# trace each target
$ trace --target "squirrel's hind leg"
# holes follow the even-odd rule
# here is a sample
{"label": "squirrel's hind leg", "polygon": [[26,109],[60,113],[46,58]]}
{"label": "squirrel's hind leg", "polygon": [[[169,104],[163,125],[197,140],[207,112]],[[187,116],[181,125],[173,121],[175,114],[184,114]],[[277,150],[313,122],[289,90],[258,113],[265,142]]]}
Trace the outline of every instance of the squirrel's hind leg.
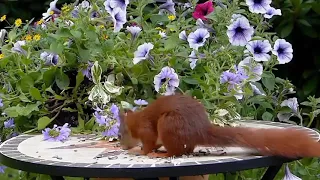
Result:
{"label": "squirrel's hind leg", "polygon": [[193,153],[194,149],[196,145],[196,142],[190,141],[190,137],[188,133],[188,127],[181,123],[184,121],[183,117],[182,117],[177,114],[173,112],[170,113],[164,114],[158,121],[158,135],[160,138],[164,147],[167,150],[166,157],[177,156],[187,155]]}

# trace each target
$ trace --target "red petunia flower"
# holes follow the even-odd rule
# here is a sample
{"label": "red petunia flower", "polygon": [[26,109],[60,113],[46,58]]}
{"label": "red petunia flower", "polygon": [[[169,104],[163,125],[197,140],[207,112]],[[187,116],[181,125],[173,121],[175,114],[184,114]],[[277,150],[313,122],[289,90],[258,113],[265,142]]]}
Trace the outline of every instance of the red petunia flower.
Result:
{"label": "red petunia flower", "polygon": [[199,4],[196,5],[195,10],[192,15],[195,19],[199,19],[199,18],[203,20],[204,20],[208,19],[204,16],[206,16],[212,12],[214,11],[213,2],[210,0],[209,1]]}

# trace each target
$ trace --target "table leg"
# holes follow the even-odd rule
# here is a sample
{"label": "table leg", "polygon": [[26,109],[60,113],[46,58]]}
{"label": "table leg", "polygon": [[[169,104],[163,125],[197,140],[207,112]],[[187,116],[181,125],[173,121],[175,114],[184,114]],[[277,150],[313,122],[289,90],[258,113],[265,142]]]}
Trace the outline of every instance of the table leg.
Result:
{"label": "table leg", "polygon": [[281,168],[282,167],[282,163],[281,165],[273,166],[268,167],[267,171],[266,171],[261,180],[273,180],[274,178],[277,174]]}
{"label": "table leg", "polygon": [[51,176],[51,179],[54,180],[63,180],[65,179],[61,176]]}

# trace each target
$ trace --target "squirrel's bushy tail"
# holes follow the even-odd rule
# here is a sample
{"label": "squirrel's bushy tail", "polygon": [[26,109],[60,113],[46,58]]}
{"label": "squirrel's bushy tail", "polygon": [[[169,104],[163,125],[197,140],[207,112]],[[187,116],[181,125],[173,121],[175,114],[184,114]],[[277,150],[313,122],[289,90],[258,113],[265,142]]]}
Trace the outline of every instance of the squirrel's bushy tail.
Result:
{"label": "squirrel's bushy tail", "polygon": [[306,131],[293,129],[294,128],[275,128],[271,129],[239,127],[225,127],[213,126],[209,131],[206,143],[209,145],[225,147],[241,147],[254,149],[258,151],[261,155],[274,156],[280,156],[290,158],[315,157],[320,157],[320,143],[313,139],[311,137]]}

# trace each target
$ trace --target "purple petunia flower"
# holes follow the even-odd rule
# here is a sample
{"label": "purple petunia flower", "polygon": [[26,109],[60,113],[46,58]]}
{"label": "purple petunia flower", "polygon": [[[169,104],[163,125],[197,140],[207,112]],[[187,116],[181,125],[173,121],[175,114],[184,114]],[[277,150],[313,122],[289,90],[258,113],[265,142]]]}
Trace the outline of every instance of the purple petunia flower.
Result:
{"label": "purple petunia flower", "polygon": [[190,55],[189,56],[190,68],[193,69],[196,67],[196,62],[198,61],[198,57],[196,55],[195,51],[192,51]]}
{"label": "purple petunia flower", "polygon": [[148,102],[146,100],[138,99],[139,100],[134,100],[134,102],[135,104],[140,106],[147,105],[148,105]]}
{"label": "purple petunia flower", "polygon": [[232,24],[228,26],[227,35],[229,37],[229,41],[232,45],[237,46],[244,46],[248,43],[247,42],[251,40],[252,36],[254,33],[254,29],[250,24],[247,18],[243,16],[244,17],[239,17],[234,20]]}
{"label": "purple petunia flower", "polygon": [[286,164],[285,171],[285,175],[283,179],[284,180],[302,180],[302,179],[295,175],[291,173],[289,168],[288,165],[289,164]]}
{"label": "purple petunia flower", "polygon": [[249,9],[252,13],[259,13],[263,14],[267,12],[267,11],[270,7],[270,5],[272,1],[273,0],[246,0],[246,4],[248,5]]}
{"label": "purple petunia flower", "polygon": [[228,70],[226,71],[225,71],[221,74],[220,78],[220,82],[221,84],[228,83],[228,90],[234,89],[235,85],[237,85],[241,83],[244,79],[246,79],[241,73],[237,73],[231,72]]}
{"label": "purple petunia flower", "polygon": [[44,129],[42,132],[44,136],[44,140],[47,141],[53,142],[54,141],[63,141],[67,140],[71,132],[71,130],[68,126],[68,123],[66,123],[62,126],[57,126],[56,123],[52,129],[48,128]]}
{"label": "purple petunia flower", "polygon": [[283,64],[287,63],[291,61],[293,57],[293,52],[292,45],[284,39],[277,39],[275,42],[274,47],[272,53],[277,56],[277,58],[279,62],[279,64]]}
{"label": "purple petunia flower", "polygon": [[0,166],[0,173],[4,174],[5,173],[5,169],[8,167],[5,166]]}
{"label": "purple petunia flower", "polygon": [[270,6],[267,10],[265,14],[264,13],[264,18],[270,19],[271,18],[275,15],[277,15],[281,16],[282,15],[281,10],[282,9],[276,9]]}
{"label": "purple petunia flower", "polygon": [[267,61],[269,60],[271,56],[268,54],[272,49],[272,48],[268,40],[253,40],[255,41],[250,41],[246,46],[247,50],[253,55],[254,60],[258,62],[263,61]]}
{"label": "purple petunia flower", "polygon": [[88,63],[88,64],[87,68],[83,69],[82,72],[84,76],[86,76],[89,80],[93,80],[92,79],[91,69],[93,65],[93,62],[92,64],[89,60]]}
{"label": "purple petunia flower", "polygon": [[192,32],[188,35],[188,39],[187,39],[189,43],[190,48],[192,48],[196,50],[198,50],[198,48],[203,46],[205,43],[206,39],[210,37],[210,35],[207,29],[203,28],[200,28],[196,30],[197,31]]}
{"label": "purple petunia flower", "polygon": [[[174,94],[175,88],[179,86],[179,81],[178,74],[176,74],[174,69],[167,66],[161,69],[161,72],[154,77],[154,83],[155,89],[158,93],[160,91],[160,87],[161,88],[165,88],[166,91],[165,91],[164,95],[170,95]],[[164,87],[163,86],[164,84]]]}
{"label": "purple petunia flower", "polygon": [[45,65],[49,66],[50,65],[57,65],[59,59],[59,55],[53,53],[43,52],[40,55],[40,59],[44,60],[45,61]]}
{"label": "purple petunia flower", "polygon": [[141,31],[142,29],[140,27],[136,26],[129,26],[126,28],[131,34],[132,40],[136,39]]}
{"label": "purple petunia flower", "polygon": [[248,57],[238,63],[238,71],[242,74],[247,77],[251,77],[249,79],[249,81],[253,82],[258,81],[261,79],[261,76],[263,72],[263,66],[259,63],[255,62],[252,57]]}
{"label": "purple petunia flower", "polygon": [[185,30],[181,31],[179,34],[179,38],[182,40],[187,41],[187,37],[188,38]]}
{"label": "purple petunia flower", "polygon": [[4,100],[0,99],[0,108],[3,107],[3,101]]}
{"label": "purple petunia flower", "polygon": [[112,104],[110,108],[111,113],[113,114],[113,118],[117,120],[118,122],[119,120],[119,110],[118,106],[117,106],[114,104]]}
{"label": "purple petunia flower", "polygon": [[18,42],[14,43],[14,45],[11,50],[15,52],[19,53],[26,56],[27,54],[27,52],[21,47],[23,46],[27,43],[24,41],[16,41]]}
{"label": "purple petunia flower", "polygon": [[145,43],[141,45],[140,45],[134,53],[133,65],[134,64],[136,64],[143,60],[148,59],[150,59],[152,62],[152,58],[149,54],[150,50],[153,49],[154,45],[151,43]]}
{"label": "purple petunia flower", "polygon": [[113,137],[118,136],[119,129],[119,125],[121,124],[118,123],[116,123],[112,125],[104,131],[102,133],[103,136],[109,137]]}
{"label": "purple petunia flower", "polygon": [[204,28],[208,30],[209,32],[214,33],[215,33],[215,30],[210,26],[204,23],[201,18],[199,18],[196,20],[196,24],[198,28]]}
{"label": "purple petunia flower", "polygon": [[44,20],[46,20],[48,19],[46,18],[51,19],[47,17],[51,17],[51,16],[50,12],[53,11],[56,13],[60,13],[61,12],[56,6],[56,4],[58,0],[53,0],[55,1],[50,2],[49,6],[50,6],[47,10],[47,12],[42,14]]}
{"label": "purple petunia flower", "polygon": [[126,11],[126,8],[129,3],[129,0],[106,0],[109,1],[109,5],[112,9],[119,8],[124,11]]}
{"label": "purple petunia flower", "polygon": [[8,120],[4,122],[4,128],[14,128],[15,127],[14,120],[15,119],[12,118],[8,119]]}
{"label": "purple petunia flower", "polygon": [[121,8],[117,7],[118,8],[114,8],[111,13],[112,20],[114,24],[114,32],[118,32],[122,29],[124,24],[127,22],[126,15],[126,10],[122,10]]}
{"label": "purple petunia flower", "polygon": [[174,6],[176,4],[171,0],[167,0],[167,2],[159,6],[159,9],[162,10],[166,10],[172,14],[175,15],[176,14]]}

